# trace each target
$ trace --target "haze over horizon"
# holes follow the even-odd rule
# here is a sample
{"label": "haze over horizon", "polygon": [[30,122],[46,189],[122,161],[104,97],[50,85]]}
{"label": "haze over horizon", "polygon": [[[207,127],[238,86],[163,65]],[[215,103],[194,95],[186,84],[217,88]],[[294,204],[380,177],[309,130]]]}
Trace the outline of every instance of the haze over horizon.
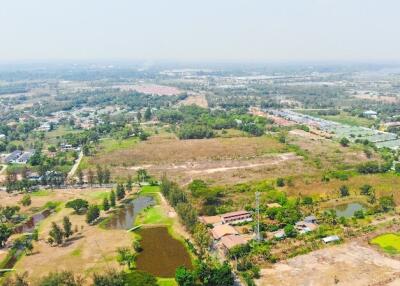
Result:
{"label": "haze over horizon", "polygon": [[254,61],[400,61],[400,40],[397,36],[400,19],[397,14],[400,9],[400,2],[393,0],[376,1],[372,0],[314,0],[292,1],[288,0],[276,1],[254,0],[185,1],[173,0],[167,1],[157,0],[143,1],[69,0],[52,1],[4,0],[0,9],[0,61],[5,62],[33,60],[63,60],[72,59],[81,60],[104,59],[205,61],[221,60]]}

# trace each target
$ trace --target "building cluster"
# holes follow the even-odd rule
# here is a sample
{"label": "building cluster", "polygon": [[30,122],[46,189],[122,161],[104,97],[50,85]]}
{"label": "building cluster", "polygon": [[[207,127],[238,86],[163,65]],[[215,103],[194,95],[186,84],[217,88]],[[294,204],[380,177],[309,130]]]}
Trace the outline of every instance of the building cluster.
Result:
{"label": "building cluster", "polygon": [[[377,130],[370,128],[358,126],[351,126],[308,115],[295,112],[291,110],[284,109],[282,110],[265,110],[265,111],[288,120],[301,124],[306,125],[333,135],[338,138],[347,137],[350,141],[361,140],[366,140],[374,144],[379,148],[386,147],[395,150],[400,149],[400,139],[397,134]],[[369,110],[364,112],[364,116],[372,118],[378,114],[375,111]]]}
{"label": "building cluster", "polygon": [[27,164],[30,158],[34,155],[35,151],[34,150],[26,151],[25,151],[16,150],[11,153],[7,155],[3,158],[3,162],[7,164],[13,163],[16,164]]}
{"label": "building cluster", "polygon": [[214,240],[215,247],[227,251],[236,246],[246,244],[251,238],[251,236],[241,234],[234,225],[250,222],[252,221],[252,217],[251,213],[247,211],[241,210],[220,215],[216,216],[203,216],[199,217],[200,222],[212,227],[210,232]]}

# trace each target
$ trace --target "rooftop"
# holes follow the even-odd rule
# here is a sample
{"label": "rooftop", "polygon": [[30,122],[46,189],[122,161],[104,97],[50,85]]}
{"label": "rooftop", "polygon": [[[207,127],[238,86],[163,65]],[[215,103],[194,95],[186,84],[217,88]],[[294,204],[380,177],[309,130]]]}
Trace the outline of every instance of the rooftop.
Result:
{"label": "rooftop", "polygon": [[225,236],[228,235],[237,235],[238,233],[233,227],[227,224],[224,224],[216,226],[211,230],[212,235],[214,239],[220,239]]}

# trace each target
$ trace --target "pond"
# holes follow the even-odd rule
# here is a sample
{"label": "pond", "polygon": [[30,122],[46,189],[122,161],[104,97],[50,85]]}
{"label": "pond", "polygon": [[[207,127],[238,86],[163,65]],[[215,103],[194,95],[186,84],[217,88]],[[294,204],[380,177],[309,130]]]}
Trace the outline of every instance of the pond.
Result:
{"label": "pond", "polygon": [[117,212],[114,216],[110,218],[109,222],[107,224],[107,228],[112,229],[128,229],[132,228],[135,220],[137,216],[142,210],[151,205],[155,203],[153,198],[149,196],[140,196],[135,199],[124,205],[124,207]]}
{"label": "pond", "polygon": [[360,210],[364,210],[364,206],[362,204],[355,202],[354,203],[350,203],[336,206],[334,209],[335,210],[338,217],[343,217],[348,218],[353,216],[356,211]]}
{"label": "pond", "polygon": [[175,271],[177,267],[184,266],[190,269],[192,268],[191,260],[189,254],[183,244],[179,241],[173,238],[168,232],[167,227],[153,227],[151,228],[143,228],[138,232],[142,239],[141,242],[142,250],[137,259],[137,269],[150,273],[158,277],[162,277],[166,278],[175,276]]}
{"label": "pond", "polygon": [[48,217],[51,213],[52,212],[48,209],[45,210],[32,216],[26,221],[19,225],[14,228],[14,233],[18,234],[21,233],[27,233],[31,232],[35,229],[36,225],[44,219]]}

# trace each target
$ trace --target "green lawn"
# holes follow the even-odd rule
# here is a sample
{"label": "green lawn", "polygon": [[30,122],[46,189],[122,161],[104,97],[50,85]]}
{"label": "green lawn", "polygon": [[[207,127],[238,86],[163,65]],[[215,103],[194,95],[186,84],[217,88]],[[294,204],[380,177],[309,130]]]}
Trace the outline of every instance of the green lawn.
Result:
{"label": "green lawn", "polygon": [[172,223],[172,219],[167,216],[161,206],[157,205],[147,209],[140,213],[136,220],[135,225],[148,224],[160,224],[169,225]]}
{"label": "green lawn", "polygon": [[163,286],[176,286],[178,285],[175,280],[174,278],[157,278],[158,285]]}
{"label": "green lawn", "polygon": [[100,141],[100,146],[101,150],[100,152],[108,153],[117,150],[130,148],[139,142],[139,139],[135,137],[132,137],[127,139],[121,140],[116,139],[108,138],[105,139]]}
{"label": "green lawn", "polygon": [[385,234],[378,236],[371,240],[371,243],[374,244],[378,245],[386,252],[392,254],[396,254],[400,253],[400,235],[393,233],[387,233],[389,234]]}
{"label": "green lawn", "polygon": [[140,194],[144,194],[151,193],[158,193],[160,191],[160,187],[158,186],[143,186],[141,189]]}
{"label": "green lawn", "polygon": [[101,199],[101,200],[109,196],[110,192],[108,191],[93,191],[95,192],[91,192],[87,195],[91,198],[99,200]]}
{"label": "green lawn", "polygon": [[29,194],[33,197],[41,197],[54,195],[54,192],[50,190],[38,190],[40,191],[36,191]]}

